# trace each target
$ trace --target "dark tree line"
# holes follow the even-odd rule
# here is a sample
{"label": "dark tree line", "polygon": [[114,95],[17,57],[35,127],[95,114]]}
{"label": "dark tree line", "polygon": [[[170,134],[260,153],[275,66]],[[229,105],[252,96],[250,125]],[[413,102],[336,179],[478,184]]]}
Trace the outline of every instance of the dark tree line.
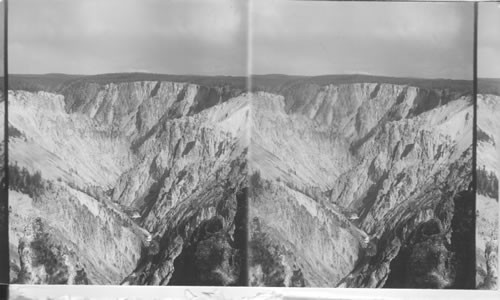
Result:
{"label": "dark tree line", "polygon": [[477,190],[478,194],[484,195],[498,200],[498,179],[493,171],[487,171],[483,165],[483,168],[477,170]]}
{"label": "dark tree line", "polygon": [[43,189],[43,184],[41,174],[38,170],[34,174],[30,174],[28,170],[24,167],[20,167],[16,164],[12,165],[9,165],[9,188],[16,191],[26,194],[33,198],[39,196]]}

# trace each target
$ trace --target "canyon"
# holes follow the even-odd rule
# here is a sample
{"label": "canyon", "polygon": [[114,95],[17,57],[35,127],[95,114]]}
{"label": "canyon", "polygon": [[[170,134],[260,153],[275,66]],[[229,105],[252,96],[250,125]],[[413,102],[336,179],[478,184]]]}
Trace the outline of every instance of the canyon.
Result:
{"label": "canyon", "polygon": [[300,286],[451,288],[473,288],[474,280],[466,274],[474,270],[474,262],[466,257],[474,253],[474,199],[470,188],[472,177],[472,97],[470,92],[446,88],[429,88],[420,84],[364,82],[324,83],[324,79],[297,80],[280,88],[279,94],[260,92],[255,94],[252,103],[250,157],[251,186],[250,215],[250,285]]}
{"label": "canyon", "polygon": [[[10,234],[11,282],[18,283],[161,285],[239,285],[268,286],[463,288],[474,288],[475,263],[466,257],[476,254],[474,200],[472,188],[473,106],[470,82],[361,76],[336,76],[310,77],[270,75],[252,77],[252,88],[247,88],[247,78],[180,76],[145,74],[113,74],[90,76],[49,75],[16,77],[9,91],[10,173],[16,175],[10,186]],[[481,265],[487,274],[493,274],[492,268]]]}
{"label": "canyon", "polygon": [[[135,81],[103,83],[89,80],[77,80],[62,86],[58,92],[9,90],[10,171],[16,175],[10,186],[10,241],[11,279],[12,283],[51,284],[166,284],[172,281],[178,284],[232,285],[240,283],[242,275],[244,234],[239,216],[245,204],[246,134],[245,122],[248,115],[248,99],[236,89],[230,90],[223,86],[204,86],[188,83],[156,81]],[[216,256],[219,260],[208,259]]]}

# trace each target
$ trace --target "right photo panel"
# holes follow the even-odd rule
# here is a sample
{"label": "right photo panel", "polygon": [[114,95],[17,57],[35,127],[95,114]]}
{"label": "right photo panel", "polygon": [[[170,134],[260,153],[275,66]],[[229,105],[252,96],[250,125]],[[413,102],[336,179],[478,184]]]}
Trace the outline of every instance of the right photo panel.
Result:
{"label": "right photo panel", "polygon": [[477,148],[477,162],[476,166],[477,186],[477,205],[476,209],[477,221],[476,257],[477,263],[476,283],[479,289],[498,289],[498,267],[499,209],[498,178],[500,170],[500,38],[500,2],[478,3],[478,41],[477,45],[478,57],[478,68],[477,123],[476,132]]}
{"label": "right photo panel", "polygon": [[[249,203],[249,283],[253,286],[472,289],[476,288],[475,201],[473,174],[473,148],[474,97],[473,88],[474,26],[474,3],[396,3],[289,1],[254,1],[251,5],[252,82],[251,137],[249,152],[250,188]],[[487,175],[498,165],[487,165]]]}

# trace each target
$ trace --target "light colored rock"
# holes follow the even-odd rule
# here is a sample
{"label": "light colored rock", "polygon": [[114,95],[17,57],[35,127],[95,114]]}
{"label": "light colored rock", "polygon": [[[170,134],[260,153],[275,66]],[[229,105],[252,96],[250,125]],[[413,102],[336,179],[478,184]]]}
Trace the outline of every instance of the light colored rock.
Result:
{"label": "light colored rock", "polygon": [[[460,95],[445,97],[444,92],[403,85],[367,83],[319,86],[315,89],[298,84],[282,91],[285,97],[261,92],[255,94],[252,101],[252,128],[249,160],[251,173],[258,172],[262,183],[252,187],[250,218],[258,218],[260,226],[254,241],[261,241],[263,235],[268,237],[260,245],[264,250],[279,246],[278,254],[287,256],[299,266],[307,286],[382,287],[390,271],[390,263],[397,255],[399,247],[391,241],[403,239],[419,224],[435,217],[436,212],[433,208],[446,199],[452,202],[453,196],[445,196],[446,188],[455,192],[466,190],[471,180],[472,108],[470,97]],[[369,251],[384,258],[375,262],[364,259],[362,254]],[[344,211],[352,211],[360,217],[356,220],[350,220]],[[256,261],[253,270],[263,270]],[[380,239],[391,246],[381,247]],[[279,272],[272,275],[278,278],[284,277]],[[274,260],[279,267],[279,259],[275,256]],[[258,278],[267,278],[265,273]]]}

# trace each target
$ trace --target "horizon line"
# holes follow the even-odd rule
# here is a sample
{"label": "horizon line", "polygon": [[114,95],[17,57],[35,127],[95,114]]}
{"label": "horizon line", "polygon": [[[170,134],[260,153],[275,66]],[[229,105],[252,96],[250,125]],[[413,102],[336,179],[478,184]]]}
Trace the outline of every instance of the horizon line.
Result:
{"label": "horizon line", "polygon": [[[219,77],[242,78],[261,76],[277,76],[290,77],[313,78],[329,76],[363,76],[368,77],[391,78],[426,80],[440,80],[463,81],[474,81],[473,77],[469,79],[461,78],[429,77],[415,77],[406,75],[402,76],[397,76],[361,73],[329,73],[313,75],[303,75],[279,73],[265,73],[241,75],[212,75],[190,74],[154,73],[156,72],[137,72],[134,71],[130,72],[118,72],[86,74],[63,73],[59,72],[45,73],[12,73],[7,76],[49,76],[53,75],[81,77],[89,77],[105,75],[135,75],[133,74],[142,75],[174,76],[193,77],[199,77],[214,78]],[[500,80],[500,77],[477,77],[480,79]]]}

